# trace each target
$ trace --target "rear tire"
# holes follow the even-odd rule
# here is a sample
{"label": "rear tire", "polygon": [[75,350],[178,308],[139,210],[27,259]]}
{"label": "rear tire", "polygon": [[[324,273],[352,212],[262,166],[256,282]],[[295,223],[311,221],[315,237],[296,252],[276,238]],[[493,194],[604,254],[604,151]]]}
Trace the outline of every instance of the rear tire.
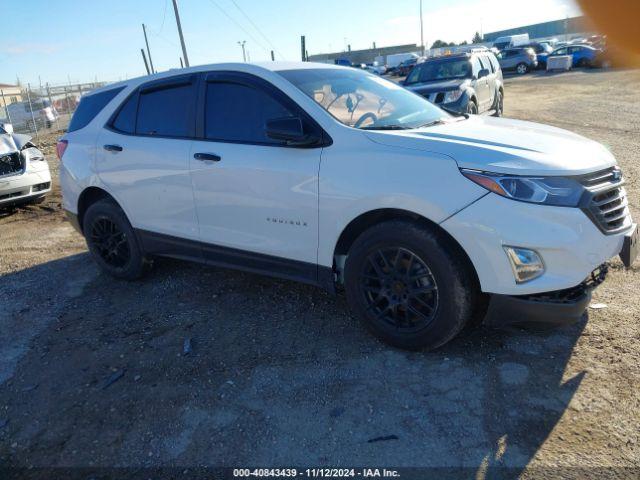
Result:
{"label": "rear tire", "polygon": [[352,311],[373,334],[381,340],[393,346],[409,350],[434,349],[448,342],[458,334],[474,314],[478,290],[466,264],[455,246],[442,234],[406,220],[392,220],[372,227],[357,238],[350,250],[345,267],[345,285],[347,300]]}
{"label": "rear tire", "polygon": [[146,258],[139,245],[133,229],[124,213],[117,204],[110,200],[100,200],[90,206],[84,214],[83,225],[83,230],[89,250],[94,259],[102,269],[114,277],[121,279],[134,280],[143,276],[151,265],[151,261]]}
{"label": "rear tire", "polygon": [[523,75],[527,73],[529,70],[529,68],[527,64],[523,63],[519,63],[516,67],[516,71],[519,75]]}

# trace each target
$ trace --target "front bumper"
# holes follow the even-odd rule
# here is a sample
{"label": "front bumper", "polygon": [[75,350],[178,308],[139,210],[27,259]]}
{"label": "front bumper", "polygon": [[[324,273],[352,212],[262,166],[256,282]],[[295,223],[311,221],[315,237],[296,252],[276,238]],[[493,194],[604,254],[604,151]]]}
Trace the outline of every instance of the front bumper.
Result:
{"label": "front bumper", "polygon": [[[568,289],[580,284],[593,270],[610,259],[619,255],[623,248],[625,236],[635,227],[630,217],[626,218],[620,231],[607,235],[601,232],[582,210],[575,208],[544,206],[511,200],[489,193],[440,225],[454,237],[468,255],[477,273],[482,291],[486,293],[508,295],[529,295]],[[504,245],[515,246],[534,250],[539,253],[545,264],[544,275],[525,283],[517,284],[508,259],[503,249]]]}
{"label": "front bumper", "polygon": [[12,204],[21,203],[31,199],[40,197],[51,191],[51,175],[46,161],[38,161],[30,164],[24,173],[10,176],[0,177],[0,206],[4,206]]}
{"label": "front bumper", "polygon": [[592,291],[605,280],[609,267],[605,264],[594,271],[587,279],[577,286],[569,289],[532,295],[516,296],[492,294],[484,323],[491,326],[517,325],[522,326],[556,326],[572,324],[580,320],[584,314],[591,300]]}

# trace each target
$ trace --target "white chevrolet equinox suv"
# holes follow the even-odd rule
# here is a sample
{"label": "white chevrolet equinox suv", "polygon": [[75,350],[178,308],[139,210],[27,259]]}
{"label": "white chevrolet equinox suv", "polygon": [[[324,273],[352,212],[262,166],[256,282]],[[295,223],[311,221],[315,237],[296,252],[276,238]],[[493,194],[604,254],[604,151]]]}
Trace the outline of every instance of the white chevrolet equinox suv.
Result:
{"label": "white chevrolet equinox suv", "polygon": [[344,289],[351,310],[375,335],[398,348],[436,348],[453,338],[470,320],[484,317],[487,323],[569,323],[582,317],[593,290],[605,277],[607,261],[618,254],[628,267],[636,257],[638,230],[629,213],[622,175],[612,154],[600,144],[562,129],[527,122],[469,115],[454,117],[399,85],[360,70],[316,63],[221,64],[171,71],[114,84],[83,97],[66,134],[58,143],[64,204],[71,220],[84,235],[94,260],[113,277],[135,279],[143,275],[157,255],[185,259],[315,284],[332,292]]}

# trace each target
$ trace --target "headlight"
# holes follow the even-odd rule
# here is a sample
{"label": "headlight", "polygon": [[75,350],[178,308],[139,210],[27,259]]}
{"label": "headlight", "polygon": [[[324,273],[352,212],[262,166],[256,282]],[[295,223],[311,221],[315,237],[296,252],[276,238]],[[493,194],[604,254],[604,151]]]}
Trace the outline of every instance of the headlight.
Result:
{"label": "headlight", "polygon": [[457,101],[461,96],[462,94],[462,90],[457,89],[459,90],[454,90],[446,92],[445,93],[444,98],[442,103],[448,103]]}
{"label": "headlight", "polygon": [[577,206],[584,191],[583,186],[576,180],[566,177],[536,177],[514,176],[483,172],[475,170],[461,169],[461,173],[469,179],[488,190],[504,197],[526,202],[557,206],[573,207]]}
{"label": "headlight", "polygon": [[21,152],[25,159],[26,159],[33,162],[38,161],[43,161],[45,158],[41,151],[39,150],[35,147],[30,147],[23,149]]}

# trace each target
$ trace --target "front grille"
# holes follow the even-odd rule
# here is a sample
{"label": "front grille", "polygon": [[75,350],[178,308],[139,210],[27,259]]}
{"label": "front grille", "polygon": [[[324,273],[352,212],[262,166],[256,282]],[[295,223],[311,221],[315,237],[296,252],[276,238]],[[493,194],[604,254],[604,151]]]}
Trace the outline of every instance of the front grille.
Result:
{"label": "front grille", "polygon": [[37,192],[49,189],[51,184],[49,183],[51,182],[47,182],[45,183],[37,184],[32,187],[33,192]]}
{"label": "front grille", "polygon": [[0,195],[0,200],[6,200],[8,199],[20,197],[24,195],[28,194],[28,192],[18,191],[19,192],[14,192],[10,194]]}
{"label": "front grille", "polygon": [[19,153],[15,152],[7,155],[0,156],[0,176],[17,174],[23,170],[23,167]]}
{"label": "front grille", "polygon": [[627,227],[627,220],[630,214],[623,180],[619,167],[612,167],[604,170],[584,175],[578,178],[587,191],[582,206],[583,210],[594,223],[603,233],[610,234],[619,232]]}
{"label": "front grille", "polygon": [[574,303],[582,299],[584,295],[588,293],[604,282],[608,274],[609,266],[605,263],[596,268],[582,283],[574,287],[562,290],[528,295],[518,296],[518,298],[522,298],[531,301],[543,302],[548,303],[569,304]]}
{"label": "front grille", "polygon": [[442,103],[444,99],[445,93],[443,92],[434,92],[436,93],[432,93],[424,94],[424,97],[432,103]]}

